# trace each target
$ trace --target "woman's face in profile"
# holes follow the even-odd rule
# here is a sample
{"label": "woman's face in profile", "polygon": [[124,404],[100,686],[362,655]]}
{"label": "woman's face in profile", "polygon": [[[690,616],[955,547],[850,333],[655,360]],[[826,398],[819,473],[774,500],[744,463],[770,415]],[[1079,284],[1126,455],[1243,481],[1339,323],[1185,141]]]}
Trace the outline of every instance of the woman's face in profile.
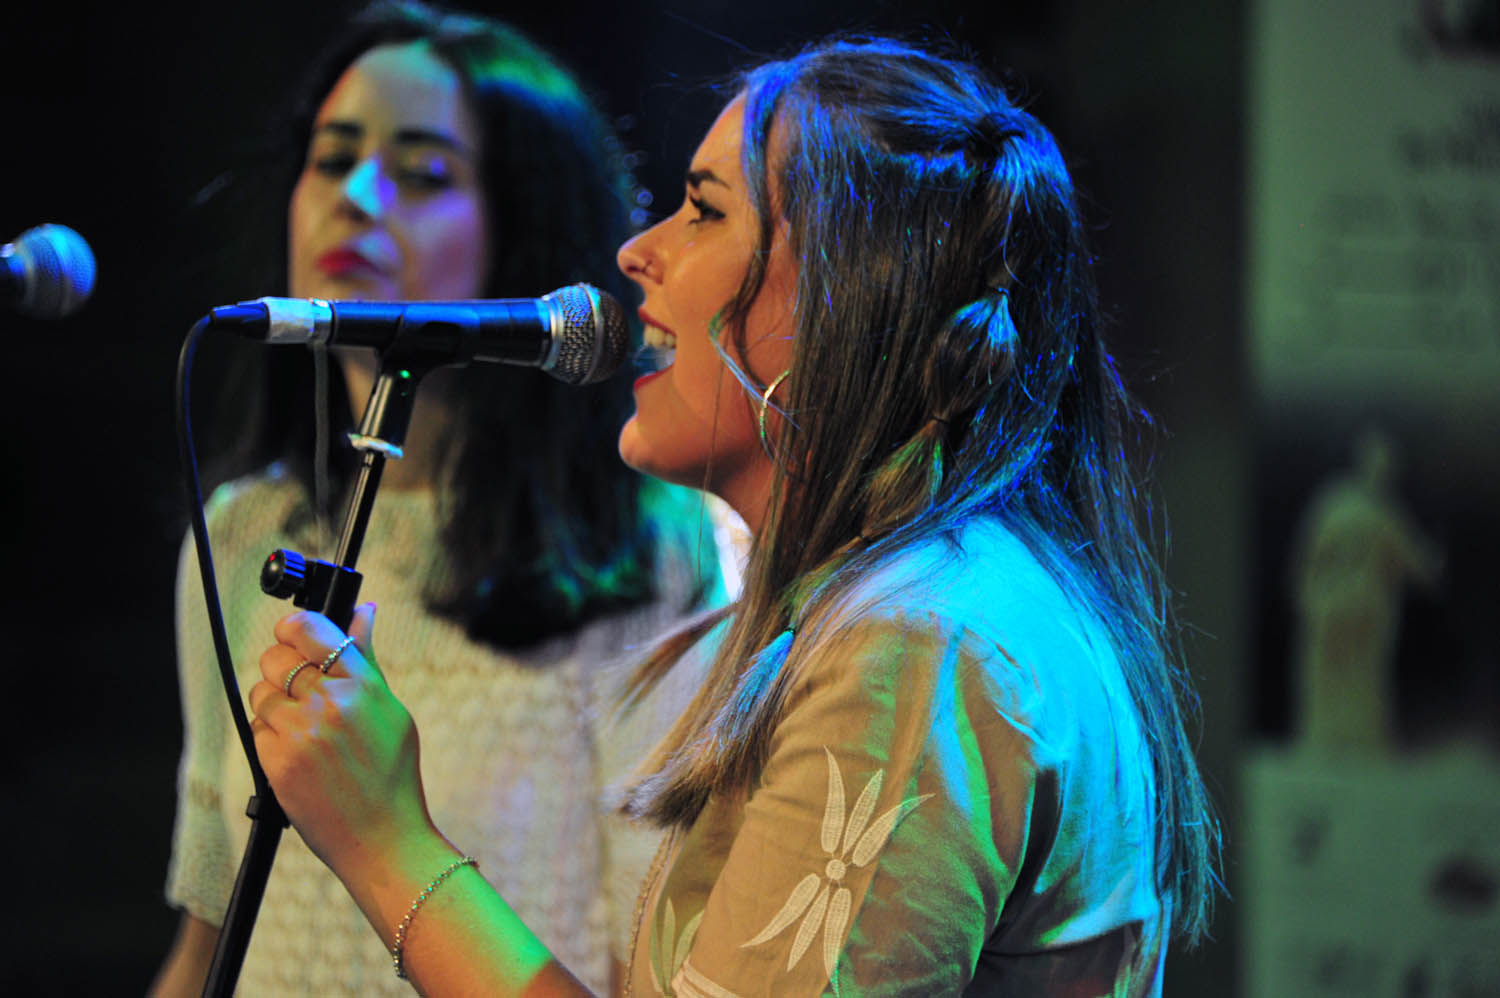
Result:
{"label": "woman's face in profile", "polygon": [[387,299],[455,299],[481,296],[490,256],[478,162],[481,135],[456,72],[420,42],[376,47],[362,54],[337,81],[318,110],[304,166],[292,193],[289,210],[289,284],[295,297]]}
{"label": "woman's face in profile", "polygon": [[[744,101],[738,98],[726,107],[696,150],[689,167],[684,202],[675,213],[620,247],[618,266],[644,289],[642,314],[648,344],[669,347],[673,361],[662,370],[639,379],[635,387],[636,411],[620,434],[620,455],[630,466],[670,481],[709,489],[729,501],[753,528],[757,527],[775,468],[760,443],[756,401],[741,387],[712,343],[718,316],[735,296],[757,249],[760,222],[747,185],[741,159]],[[757,385],[769,384],[788,367],[791,358],[796,270],[784,233],[779,226],[772,238],[763,285],[746,318],[746,356],[739,356],[725,328],[720,343]]]}

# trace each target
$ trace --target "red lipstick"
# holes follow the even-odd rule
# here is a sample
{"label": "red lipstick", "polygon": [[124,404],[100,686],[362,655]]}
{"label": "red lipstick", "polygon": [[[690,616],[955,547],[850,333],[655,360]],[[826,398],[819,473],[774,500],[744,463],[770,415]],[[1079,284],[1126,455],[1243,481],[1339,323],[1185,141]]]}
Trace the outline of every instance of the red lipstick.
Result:
{"label": "red lipstick", "polygon": [[657,378],[671,368],[669,367],[654,371],[645,373],[636,379],[633,384],[633,389],[638,390],[645,384]]}
{"label": "red lipstick", "polygon": [[375,272],[377,269],[372,262],[356,251],[348,248],[338,248],[325,253],[317,259],[315,265],[318,270],[329,276],[345,276],[361,271]]}

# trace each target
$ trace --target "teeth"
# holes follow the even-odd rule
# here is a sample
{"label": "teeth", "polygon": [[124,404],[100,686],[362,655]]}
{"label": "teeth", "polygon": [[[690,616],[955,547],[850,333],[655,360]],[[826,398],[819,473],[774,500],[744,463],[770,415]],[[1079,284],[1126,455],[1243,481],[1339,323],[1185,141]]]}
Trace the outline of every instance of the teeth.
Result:
{"label": "teeth", "polygon": [[663,350],[675,349],[677,342],[676,335],[652,325],[645,325],[643,332],[643,338],[645,345],[654,349]]}
{"label": "teeth", "polygon": [[648,324],[643,327],[643,346],[637,358],[638,367],[643,370],[662,370],[674,363],[677,338],[674,334],[653,325]]}

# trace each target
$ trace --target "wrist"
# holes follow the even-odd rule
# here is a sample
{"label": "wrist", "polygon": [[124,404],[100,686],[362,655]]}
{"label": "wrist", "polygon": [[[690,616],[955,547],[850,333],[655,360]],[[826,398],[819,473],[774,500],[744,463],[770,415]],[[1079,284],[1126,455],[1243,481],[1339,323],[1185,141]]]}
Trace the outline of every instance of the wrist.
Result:
{"label": "wrist", "polygon": [[343,853],[340,864],[333,869],[377,932],[383,944],[389,949],[394,941],[395,929],[405,916],[413,901],[443,869],[465,855],[433,827],[378,846],[373,843],[353,843]]}
{"label": "wrist", "polygon": [[409,979],[405,967],[405,944],[408,933],[413,922],[429,898],[444,885],[451,876],[467,866],[477,867],[479,861],[469,856],[464,856],[450,862],[417,894],[401,921],[396,927],[391,948],[392,965],[395,975],[400,979],[405,980]]}

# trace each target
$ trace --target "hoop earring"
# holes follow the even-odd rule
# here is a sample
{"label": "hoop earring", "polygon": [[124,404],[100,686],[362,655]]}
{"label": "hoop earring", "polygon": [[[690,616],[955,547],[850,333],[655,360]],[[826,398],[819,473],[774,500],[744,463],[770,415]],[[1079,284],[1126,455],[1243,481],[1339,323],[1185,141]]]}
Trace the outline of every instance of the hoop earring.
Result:
{"label": "hoop earring", "polygon": [[787,369],[777,375],[767,387],[761,397],[758,418],[759,437],[766,454],[775,462],[775,457],[768,440],[766,425],[767,410],[772,396],[777,387],[788,377],[791,370]]}

